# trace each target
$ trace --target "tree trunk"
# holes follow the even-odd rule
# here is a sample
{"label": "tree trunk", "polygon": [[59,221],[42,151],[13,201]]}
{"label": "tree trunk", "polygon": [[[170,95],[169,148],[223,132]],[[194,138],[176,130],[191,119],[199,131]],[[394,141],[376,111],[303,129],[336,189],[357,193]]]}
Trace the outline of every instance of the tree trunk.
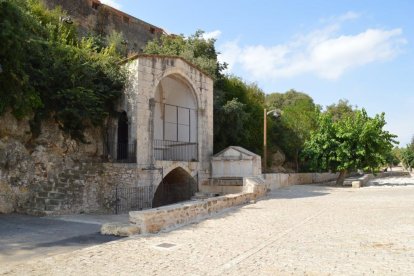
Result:
{"label": "tree trunk", "polygon": [[337,179],[336,184],[339,185],[343,185],[345,179],[347,174],[347,170],[342,170],[344,171],[340,171],[340,173]]}

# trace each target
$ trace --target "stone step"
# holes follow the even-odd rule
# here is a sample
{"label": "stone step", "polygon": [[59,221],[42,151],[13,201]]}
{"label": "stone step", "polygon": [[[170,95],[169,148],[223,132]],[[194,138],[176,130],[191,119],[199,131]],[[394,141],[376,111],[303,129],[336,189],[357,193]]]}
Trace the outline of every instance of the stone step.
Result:
{"label": "stone step", "polygon": [[122,236],[122,237],[135,235],[140,234],[140,229],[137,225],[133,224],[119,223],[106,223],[101,226],[101,234],[104,235],[109,235]]}

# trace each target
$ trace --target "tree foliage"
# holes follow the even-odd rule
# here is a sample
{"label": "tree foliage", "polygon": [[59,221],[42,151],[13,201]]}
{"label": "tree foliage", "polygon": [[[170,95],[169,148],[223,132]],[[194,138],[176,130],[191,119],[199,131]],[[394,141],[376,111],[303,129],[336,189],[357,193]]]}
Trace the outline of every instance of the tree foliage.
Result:
{"label": "tree foliage", "polygon": [[266,106],[270,109],[278,109],[283,110],[285,107],[294,105],[297,101],[302,100],[306,101],[313,102],[313,99],[308,95],[302,92],[299,92],[293,89],[290,89],[290,90],[284,93],[272,93],[266,96]]}
{"label": "tree foliage", "polygon": [[352,106],[349,102],[349,101],[345,99],[341,99],[337,104],[332,104],[327,106],[326,109],[326,113],[327,113],[331,116],[332,116],[333,121],[337,121],[347,118],[345,117],[350,117],[354,116],[356,107]]}
{"label": "tree foliage", "polygon": [[268,120],[269,138],[269,147],[270,151],[275,151],[277,148],[282,150],[285,154],[288,162],[294,163],[297,172],[304,165],[300,163],[299,155],[303,148],[304,143],[309,137],[311,131],[316,129],[318,115],[320,111],[320,107],[314,103],[313,99],[307,94],[293,90],[290,90],[285,93],[273,93],[266,96],[266,103],[268,110],[276,109],[281,111],[281,116],[277,119],[272,118]]}
{"label": "tree foliage", "polygon": [[214,91],[214,146],[215,152],[219,151],[228,146],[234,145],[238,145],[260,154],[262,151],[263,123],[264,92],[255,84],[248,84],[239,78],[232,76],[226,76],[216,81]]}
{"label": "tree foliage", "polygon": [[79,41],[75,26],[65,23],[60,19],[65,16],[59,9],[48,11],[39,0],[19,0],[12,1],[0,0],[0,59],[3,72],[0,75],[0,114],[10,108],[18,119],[30,114],[35,114],[35,121],[43,117],[53,115],[63,129],[76,138],[82,139],[84,128],[89,124],[99,125],[107,115],[113,111],[113,103],[119,96],[123,88],[125,77],[118,63],[120,59],[113,44],[103,48],[93,37],[85,38]]}
{"label": "tree foliage", "polygon": [[399,156],[402,163],[405,168],[410,170],[411,171],[414,166],[414,137],[413,137],[410,144],[409,144],[404,148],[400,149]]}
{"label": "tree foliage", "polygon": [[375,169],[382,165],[386,164],[386,156],[392,151],[394,140],[396,136],[383,129],[386,123],[384,118],[385,114],[376,115],[374,118],[369,117],[364,109],[355,111],[355,115],[351,117],[345,117],[335,122],[331,114],[320,114],[318,122],[318,129],[311,133],[310,139],[305,144],[304,155],[311,163],[311,167],[315,170],[330,170],[334,172],[343,172],[360,169]]}
{"label": "tree foliage", "polygon": [[144,50],[144,53],[170,56],[179,56],[194,64],[207,73],[214,79],[219,78],[223,69],[227,66],[226,65],[217,61],[217,54],[215,47],[215,39],[204,39],[203,37],[204,31],[198,30],[193,35],[186,37],[183,35],[163,35],[159,38],[155,38],[153,41],[148,42]]}

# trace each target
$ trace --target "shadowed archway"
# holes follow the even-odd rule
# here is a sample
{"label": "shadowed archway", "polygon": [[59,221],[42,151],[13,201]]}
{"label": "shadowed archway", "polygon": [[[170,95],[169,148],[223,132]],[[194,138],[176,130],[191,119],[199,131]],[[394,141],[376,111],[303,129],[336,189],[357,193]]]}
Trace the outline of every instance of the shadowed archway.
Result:
{"label": "shadowed archway", "polygon": [[175,203],[183,201],[190,200],[191,198],[197,190],[197,184],[194,178],[189,175],[182,167],[178,167],[166,175],[163,180],[159,185],[154,195],[152,206],[154,208],[161,206]]}
{"label": "shadowed archway", "polygon": [[123,111],[120,115],[118,120],[117,139],[118,143],[117,148],[117,159],[118,161],[127,159],[128,157],[128,131],[129,133],[128,127],[129,129],[128,123],[128,119],[127,115],[125,111]]}

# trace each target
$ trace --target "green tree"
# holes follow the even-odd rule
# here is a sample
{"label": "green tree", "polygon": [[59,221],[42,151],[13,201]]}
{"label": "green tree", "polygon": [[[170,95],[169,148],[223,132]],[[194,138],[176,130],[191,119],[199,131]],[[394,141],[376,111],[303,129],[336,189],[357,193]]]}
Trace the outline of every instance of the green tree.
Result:
{"label": "green tree", "polygon": [[214,88],[214,148],[215,152],[219,151],[228,146],[233,145],[239,145],[259,154],[262,154],[263,120],[264,98],[264,92],[255,84],[248,84],[239,78],[232,76],[226,76],[216,80]]}
{"label": "green tree", "polygon": [[330,114],[332,117],[334,121],[338,121],[347,117],[352,117],[355,113],[355,107],[350,104],[348,100],[344,99],[341,99],[337,104],[333,104],[326,107],[326,113]]}
{"label": "green tree", "polygon": [[214,79],[221,77],[221,72],[226,68],[226,64],[218,62],[217,57],[217,52],[215,48],[215,39],[204,39],[203,37],[204,31],[198,30],[193,35],[186,37],[183,35],[163,35],[159,38],[156,38],[152,41],[148,42],[144,50],[144,53],[170,56],[179,56],[196,65],[208,74]]}
{"label": "green tree", "polygon": [[273,93],[266,96],[266,105],[268,110],[276,109],[281,110],[282,114],[280,118],[268,120],[268,133],[269,151],[273,152],[277,150],[282,150],[285,154],[287,161],[294,164],[296,172],[305,167],[305,165],[300,159],[299,156],[303,148],[304,142],[309,138],[310,132],[316,128],[317,124],[317,118],[320,111],[320,106],[316,105],[311,97],[305,93],[296,91],[292,89],[284,93]]}
{"label": "green tree", "polygon": [[411,171],[414,166],[414,135],[413,137],[410,144],[409,144],[404,148],[400,149],[399,156],[400,154],[400,159],[405,168]]}
{"label": "green tree", "polygon": [[296,165],[296,172],[299,172],[299,155],[304,145],[305,141],[309,139],[311,131],[315,130],[317,126],[317,118],[319,113],[319,109],[313,102],[313,100],[302,98],[285,107],[282,111],[281,122],[289,132],[284,132],[285,136],[283,140],[284,143],[283,147],[289,155],[293,155],[294,161]]}
{"label": "green tree", "polygon": [[364,109],[360,110],[356,110],[354,117],[346,117],[335,122],[330,114],[320,114],[318,122],[318,129],[311,133],[311,137],[305,144],[303,156],[311,162],[311,165],[314,170],[330,170],[334,172],[340,172],[337,183],[342,184],[345,178],[347,172],[359,169],[369,169],[373,170],[386,163],[386,157],[391,151],[393,147],[393,143],[397,143],[394,139],[396,136],[383,129],[386,123],[384,113],[377,115],[373,118],[369,117]]}
{"label": "green tree", "polygon": [[12,1],[0,0],[0,57],[3,71],[0,75],[0,114],[10,108],[17,118],[21,118],[27,115],[34,114],[32,125],[34,129],[39,128],[38,123],[45,117],[53,116],[61,127],[75,138],[83,140],[83,130],[91,124],[96,125],[102,124],[106,116],[113,112],[114,103],[121,94],[125,79],[125,75],[119,64],[120,58],[116,53],[114,44],[103,48],[93,37],[85,38],[79,42],[75,26],[67,24],[60,19],[66,16],[58,9],[48,11],[39,0],[19,0]]}
{"label": "green tree", "polygon": [[308,95],[302,92],[299,92],[293,89],[290,89],[290,90],[284,93],[271,93],[267,95],[266,96],[266,106],[270,109],[278,109],[283,110],[286,106],[290,106],[294,104],[299,100],[312,101],[313,103],[313,99]]}
{"label": "green tree", "polygon": [[386,162],[389,168],[390,167],[392,171],[392,167],[397,166],[400,164],[401,160],[400,161],[401,155],[401,149],[397,147],[394,147],[390,153],[386,156]]}

